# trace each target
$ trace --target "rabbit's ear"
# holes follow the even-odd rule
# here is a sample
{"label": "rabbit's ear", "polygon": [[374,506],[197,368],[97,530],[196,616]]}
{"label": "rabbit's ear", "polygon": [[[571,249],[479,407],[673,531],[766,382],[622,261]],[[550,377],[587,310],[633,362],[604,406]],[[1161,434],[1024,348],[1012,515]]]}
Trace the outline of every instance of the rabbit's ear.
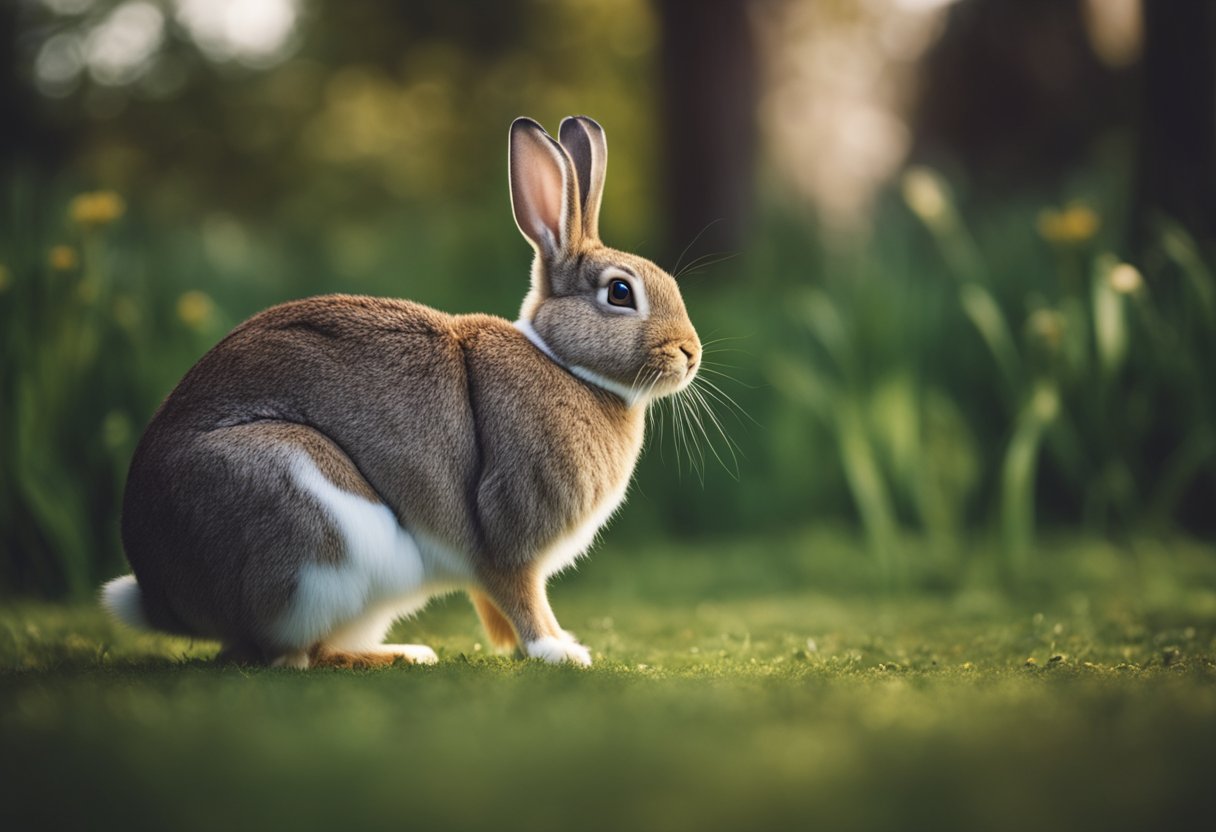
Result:
{"label": "rabbit's ear", "polygon": [[578,181],[578,192],[581,203],[583,233],[588,238],[598,240],[598,217],[603,191],[607,159],[606,135],[603,129],[596,121],[586,116],[573,116],[562,120],[559,131],[560,141],[572,160]]}
{"label": "rabbit's ear", "polygon": [[509,178],[514,217],[521,232],[543,255],[550,258],[573,251],[577,240],[581,236],[580,213],[572,163],[563,148],[533,119],[520,117],[511,125],[509,147]]}

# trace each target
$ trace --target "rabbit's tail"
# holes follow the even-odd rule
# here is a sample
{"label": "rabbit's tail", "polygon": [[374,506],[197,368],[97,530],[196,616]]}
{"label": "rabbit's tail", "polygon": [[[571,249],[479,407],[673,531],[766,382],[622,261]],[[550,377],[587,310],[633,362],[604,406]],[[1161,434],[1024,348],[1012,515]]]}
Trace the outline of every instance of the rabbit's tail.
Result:
{"label": "rabbit's tail", "polygon": [[149,620],[143,602],[143,593],[134,575],[126,575],[107,582],[101,589],[101,603],[113,618],[132,628],[140,630],[151,630],[156,629]]}

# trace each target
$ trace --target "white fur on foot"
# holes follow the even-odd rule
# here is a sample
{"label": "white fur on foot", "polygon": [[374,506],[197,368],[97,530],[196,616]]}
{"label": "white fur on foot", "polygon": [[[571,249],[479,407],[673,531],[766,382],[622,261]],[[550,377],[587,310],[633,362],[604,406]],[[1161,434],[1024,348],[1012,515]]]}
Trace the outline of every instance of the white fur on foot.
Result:
{"label": "white fur on foot", "polygon": [[308,652],[302,650],[298,651],[291,651],[279,656],[271,662],[271,667],[280,668],[288,668],[301,670],[305,670],[309,668],[311,663]]}
{"label": "white fur on foot", "polygon": [[544,637],[526,644],[526,652],[529,657],[541,659],[549,663],[556,664],[566,662],[583,666],[591,666],[591,659],[589,650],[580,644],[554,637]]}
{"label": "white fur on foot", "polygon": [[153,629],[143,610],[140,587],[134,575],[126,575],[107,582],[101,589],[101,603],[113,618],[134,629],[149,630]]}
{"label": "white fur on foot", "polygon": [[432,648],[424,645],[402,644],[385,644],[375,647],[374,651],[403,657],[413,663],[422,664],[434,664],[438,662],[438,657]]}

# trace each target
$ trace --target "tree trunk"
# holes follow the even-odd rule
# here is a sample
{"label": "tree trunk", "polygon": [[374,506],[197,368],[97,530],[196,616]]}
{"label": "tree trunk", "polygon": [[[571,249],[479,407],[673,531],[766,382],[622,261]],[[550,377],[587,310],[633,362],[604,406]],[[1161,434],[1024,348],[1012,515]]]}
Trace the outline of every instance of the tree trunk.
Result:
{"label": "tree trunk", "polygon": [[663,92],[664,175],[668,268],[699,233],[704,232],[683,261],[702,253],[735,251],[741,244],[750,211],[757,141],[758,72],[755,46],[747,10],[748,0],[656,0],[662,29],[660,54]]}
{"label": "tree trunk", "polygon": [[1145,0],[1141,140],[1134,230],[1137,246],[1141,251],[1155,239],[1154,219],[1161,214],[1182,223],[1193,235],[1208,243],[1216,241],[1216,39],[1216,3],[1206,0]]}
{"label": "tree trunk", "polygon": [[925,58],[921,71],[921,90],[911,123],[915,140],[913,159],[950,167],[959,166],[979,191],[997,196],[1036,187],[1056,188],[1065,184],[1076,167],[1091,157],[1094,140],[1112,127],[1134,122],[1136,100],[1126,92],[1133,72],[1105,67],[1089,43],[1079,0],[963,0],[951,6],[945,30]]}

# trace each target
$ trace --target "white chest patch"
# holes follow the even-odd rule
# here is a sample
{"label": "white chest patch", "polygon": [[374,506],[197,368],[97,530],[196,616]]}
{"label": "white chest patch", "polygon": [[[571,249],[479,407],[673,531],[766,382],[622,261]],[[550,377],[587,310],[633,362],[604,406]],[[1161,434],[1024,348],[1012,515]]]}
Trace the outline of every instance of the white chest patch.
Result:
{"label": "white chest patch", "polygon": [[608,522],[624,501],[632,478],[632,472],[641,448],[640,440],[633,452],[628,467],[628,473],[616,489],[606,495],[589,515],[571,531],[548,548],[539,561],[542,575],[547,578],[569,567],[590,548],[599,532]]}
{"label": "white chest patch", "polygon": [[394,619],[418,610],[431,596],[466,585],[471,573],[465,559],[403,529],[387,506],[341,490],[325,477],[308,456],[302,453],[291,463],[293,478],[300,489],[315,498],[337,530],[343,544],[343,556],[336,565],[310,563],[301,569],[295,594],[277,624],[274,633],[284,647],[306,649],[319,641],[335,646],[354,647],[378,644]]}

